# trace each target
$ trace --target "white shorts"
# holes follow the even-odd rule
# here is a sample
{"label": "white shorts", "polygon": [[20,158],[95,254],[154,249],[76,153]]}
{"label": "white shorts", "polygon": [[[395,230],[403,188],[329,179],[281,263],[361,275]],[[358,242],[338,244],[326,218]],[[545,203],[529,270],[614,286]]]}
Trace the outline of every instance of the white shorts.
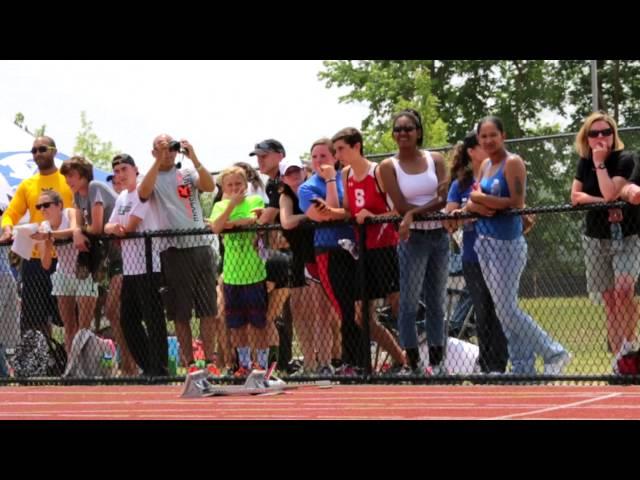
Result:
{"label": "white shorts", "polygon": [[98,285],[93,281],[91,276],[82,280],[78,279],[74,276],[69,275],[59,272],[55,272],[51,275],[52,289],[52,295],[56,296],[89,297],[98,297]]}

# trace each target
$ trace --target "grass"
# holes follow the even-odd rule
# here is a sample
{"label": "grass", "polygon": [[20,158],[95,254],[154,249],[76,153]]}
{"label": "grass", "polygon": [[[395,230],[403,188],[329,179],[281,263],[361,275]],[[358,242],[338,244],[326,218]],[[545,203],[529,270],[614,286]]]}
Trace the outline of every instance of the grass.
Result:
{"label": "grass", "polygon": [[[531,299],[520,299],[520,307],[529,314],[556,340],[563,344],[573,355],[573,360],[566,370],[566,374],[594,375],[611,374],[612,355],[607,351],[607,347],[604,306],[593,304],[587,297],[574,297],[570,298],[554,297],[546,297]],[[540,362],[539,369],[543,368]]]}
{"label": "grass", "polygon": [[[540,298],[520,298],[520,307],[527,313],[556,340],[563,344],[573,354],[573,360],[566,370],[566,374],[591,375],[611,374],[611,368],[612,356],[607,350],[604,308],[591,302],[587,297],[544,297]],[[199,338],[199,320],[193,319],[191,324],[194,338]],[[62,328],[54,328],[54,337],[60,341],[64,340]],[[175,330],[173,322],[167,322],[168,335],[175,335]],[[300,353],[294,333],[293,355],[299,357]],[[542,360],[538,359],[538,371],[542,371]]]}

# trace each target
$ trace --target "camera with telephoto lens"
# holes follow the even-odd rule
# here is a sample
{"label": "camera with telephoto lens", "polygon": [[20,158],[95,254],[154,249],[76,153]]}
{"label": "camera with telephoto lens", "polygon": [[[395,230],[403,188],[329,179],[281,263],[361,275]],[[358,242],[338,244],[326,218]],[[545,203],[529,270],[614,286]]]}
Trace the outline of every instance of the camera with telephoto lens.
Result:
{"label": "camera with telephoto lens", "polygon": [[171,152],[175,151],[186,155],[187,151],[184,147],[183,149],[179,141],[173,140],[169,142],[169,151]]}

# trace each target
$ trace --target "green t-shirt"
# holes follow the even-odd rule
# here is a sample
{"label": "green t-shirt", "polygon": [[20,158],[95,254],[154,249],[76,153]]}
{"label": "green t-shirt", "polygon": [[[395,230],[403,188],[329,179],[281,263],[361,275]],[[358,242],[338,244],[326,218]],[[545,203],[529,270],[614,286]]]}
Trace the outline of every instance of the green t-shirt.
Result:
{"label": "green t-shirt", "polygon": [[[223,267],[224,284],[233,285],[247,285],[257,283],[266,279],[266,270],[264,261],[259,256],[255,245],[257,236],[256,232],[240,232],[242,233],[223,234],[223,240],[225,249]],[[241,203],[234,208],[229,218],[230,221],[255,217],[254,208],[264,208],[264,201],[260,196],[252,195],[247,197]],[[229,203],[229,199],[223,199],[214,205],[210,220],[214,221],[225,211]]]}

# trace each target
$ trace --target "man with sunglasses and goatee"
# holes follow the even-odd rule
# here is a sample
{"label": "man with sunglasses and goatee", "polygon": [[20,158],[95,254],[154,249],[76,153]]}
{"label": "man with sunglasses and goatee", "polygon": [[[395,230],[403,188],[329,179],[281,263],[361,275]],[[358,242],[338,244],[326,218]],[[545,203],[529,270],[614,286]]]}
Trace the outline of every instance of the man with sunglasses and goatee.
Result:
{"label": "man with sunglasses and goatee", "polygon": [[[72,193],[65,179],[56,166],[54,160],[57,151],[54,140],[46,135],[35,138],[31,152],[39,171],[31,177],[22,181],[3,216],[1,224],[3,231],[0,237],[0,243],[11,239],[12,229],[29,210],[30,221],[36,223],[43,222],[44,218],[41,210],[37,209],[38,199],[43,192],[53,190],[61,196],[64,208],[72,208]],[[23,261],[21,273],[23,282],[21,308],[21,323],[20,327],[22,332],[31,329],[37,329],[50,336],[51,332],[51,321],[62,326],[55,297],[51,295],[52,286],[50,276],[56,269],[56,259],[54,259],[50,268],[46,270],[42,267],[37,249],[33,250],[31,259]]]}

